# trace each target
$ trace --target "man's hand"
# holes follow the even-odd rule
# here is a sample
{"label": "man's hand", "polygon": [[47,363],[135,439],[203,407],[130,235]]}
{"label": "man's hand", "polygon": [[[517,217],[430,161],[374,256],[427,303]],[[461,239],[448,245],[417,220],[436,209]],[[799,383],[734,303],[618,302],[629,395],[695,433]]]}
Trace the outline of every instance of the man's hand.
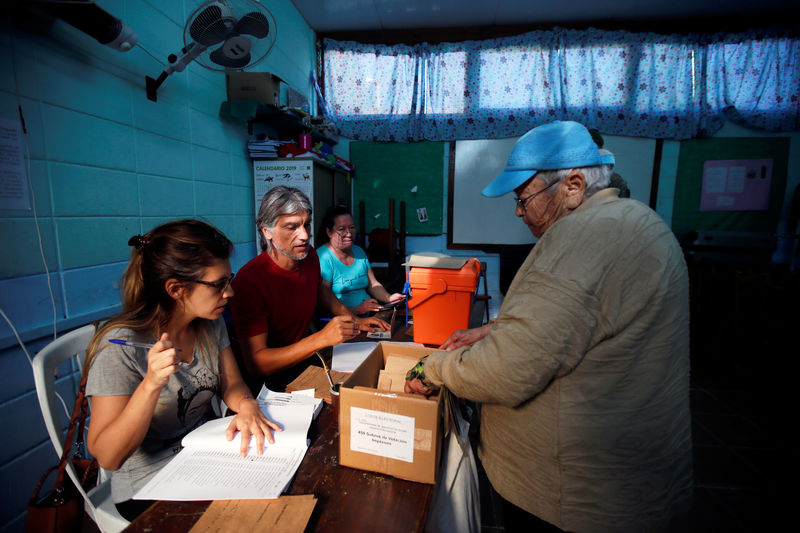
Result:
{"label": "man's hand", "polygon": [[360,321],[350,315],[337,315],[332,318],[324,328],[320,332],[324,337],[326,345],[333,346],[340,344],[353,338],[359,334],[361,325]]}
{"label": "man's hand", "polygon": [[480,327],[466,330],[456,330],[439,348],[443,350],[453,350],[463,346],[471,345],[488,335],[491,329],[491,324],[486,324]]}

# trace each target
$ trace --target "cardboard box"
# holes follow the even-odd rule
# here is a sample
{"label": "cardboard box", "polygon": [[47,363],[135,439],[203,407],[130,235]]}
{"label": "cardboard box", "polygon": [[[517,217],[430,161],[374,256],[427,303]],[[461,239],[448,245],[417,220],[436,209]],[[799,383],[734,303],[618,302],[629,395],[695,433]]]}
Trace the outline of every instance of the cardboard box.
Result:
{"label": "cardboard box", "polygon": [[407,359],[409,368],[423,356],[437,350],[432,348],[380,343],[343,384],[340,393],[339,444],[339,463],[344,466],[377,472],[408,480],[433,484],[437,476],[442,436],[442,405],[439,392],[430,397],[399,392],[385,392],[377,389],[379,376],[386,366],[387,358],[392,357],[395,364],[399,358]]}
{"label": "cardboard box", "polygon": [[281,85],[285,83],[281,78],[273,74],[266,72],[230,72],[226,74],[227,96],[228,100],[248,100],[260,102],[278,107],[282,106],[281,91]]}

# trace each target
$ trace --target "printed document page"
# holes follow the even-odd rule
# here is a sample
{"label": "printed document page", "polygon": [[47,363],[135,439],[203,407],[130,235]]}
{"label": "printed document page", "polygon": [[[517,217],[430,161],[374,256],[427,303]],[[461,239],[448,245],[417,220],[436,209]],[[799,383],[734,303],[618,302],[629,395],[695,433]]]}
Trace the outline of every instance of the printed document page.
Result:
{"label": "printed document page", "polygon": [[289,393],[280,393],[270,390],[263,384],[257,399],[259,402],[261,410],[271,419],[270,412],[277,410],[276,416],[279,416],[283,409],[298,406],[313,406],[313,418],[316,418],[320,411],[322,406],[322,398],[315,398],[315,389],[300,390],[296,390]]}
{"label": "printed document page", "polygon": [[268,499],[277,498],[289,483],[303,459],[308,445],[307,434],[315,409],[312,403],[279,404],[259,401],[262,411],[269,418],[283,428],[283,432],[274,432],[275,443],[271,445],[266,442],[263,455],[258,455],[255,448],[255,439],[251,438],[246,457],[240,457],[240,433],[235,434],[233,441],[227,441],[225,432],[233,417],[212,420],[187,435],[182,441],[184,448],[135,495],[134,499],[183,500]]}
{"label": "printed document page", "polygon": [[147,483],[133,498],[137,499],[170,500],[177,501],[250,499],[277,499],[288,485],[304,457],[306,448],[270,446],[260,456],[251,452],[243,459],[238,452],[232,452],[185,448]]}

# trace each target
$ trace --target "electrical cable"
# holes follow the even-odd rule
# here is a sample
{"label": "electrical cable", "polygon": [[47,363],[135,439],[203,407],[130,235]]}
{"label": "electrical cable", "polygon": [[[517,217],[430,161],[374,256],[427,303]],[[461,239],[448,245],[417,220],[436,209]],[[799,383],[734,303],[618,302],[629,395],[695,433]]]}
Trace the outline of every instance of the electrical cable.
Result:
{"label": "electrical cable", "polygon": [[[14,43],[15,43],[15,36],[12,29],[9,41],[12,71],[15,89],[15,96],[18,106],[18,111],[24,139],[26,167],[26,176],[31,196],[31,204],[33,213],[34,223],[36,229],[40,254],[45,271],[47,283],[53,314],[53,340],[57,340],[57,311],[50,273],[43,247],[43,243],[36,205],[36,196],[32,182],[29,143],[18,83],[18,75],[16,67]],[[32,358],[14,325],[1,307],[0,313],[9,325],[32,368]],[[71,415],[63,397],[56,391],[54,391],[62,406],[67,417]],[[7,20],[10,20],[7,5],[6,7]]]}
{"label": "electrical cable", "polygon": [[25,148],[26,170],[26,176],[31,196],[31,204],[33,213],[34,223],[36,229],[40,254],[45,271],[48,289],[52,306],[53,316],[53,339],[56,340],[57,336],[57,311],[49,269],[43,247],[41,231],[36,206],[36,198],[31,175],[29,143],[20,96],[16,66],[14,45],[15,35],[12,34],[10,41],[10,53],[15,89],[15,97],[17,101]]}
{"label": "electrical cable", "polygon": [[[32,357],[26,347],[17,330],[2,308],[0,308],[0,314],[5,319],[15,336],[19,344],[32,367],[33,363]],[[56,391],[54,391],[62,406],[67,417],[71,416],[70,412],[63,397]]]}
{"label": "electrical cable", "polygon": [[137,47],[141,49],[143,51],[153,59],[165,68],[167,67],[166,63],[160,60],[143,46],[142,45],[141,43],[137,43]]}

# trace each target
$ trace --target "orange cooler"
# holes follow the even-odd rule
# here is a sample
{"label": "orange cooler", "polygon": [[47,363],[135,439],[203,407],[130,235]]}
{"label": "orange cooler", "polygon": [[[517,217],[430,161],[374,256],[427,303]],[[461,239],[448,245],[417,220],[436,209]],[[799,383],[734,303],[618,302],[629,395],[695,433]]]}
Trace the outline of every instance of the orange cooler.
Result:
{"label": "orange cooler", "polygon": [[[467,329],[480,271],[480,262],[476,259],[412,257],[407,264],[411,266],[409,277],[412,297],[407,304],[413,312],[413,338],[415,342],[426,344],[438,345],[442,343],[457,329]],[[432,266],[417,266],[425,263]]]}

